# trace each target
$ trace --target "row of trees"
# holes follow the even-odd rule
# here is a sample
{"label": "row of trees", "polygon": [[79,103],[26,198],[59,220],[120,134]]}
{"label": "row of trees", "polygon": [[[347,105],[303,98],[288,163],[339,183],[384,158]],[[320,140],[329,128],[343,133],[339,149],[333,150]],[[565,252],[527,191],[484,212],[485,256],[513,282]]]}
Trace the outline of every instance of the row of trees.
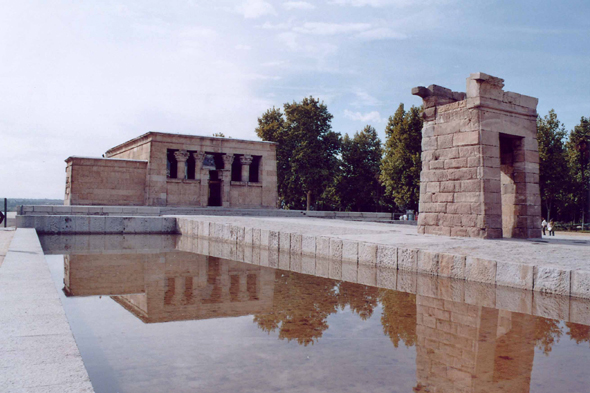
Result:
{"label": "row of trees", "polygon": [[546,116],[538,118],[537,124],[540,162],[540,187],[541,191],[543,215],[548,218],[558,219],[562,221],[587,222],[590,218],[590,118],[582,117],[579,124],[569,133],[558,119],[554,110],[550,110]]}
{"label": "row of trees", "polygon": [[281,208],[292,209],[339,210],[352,211],[403,211],[418,208],[422,119],[419,108],[413,107],[406,112],[402,103],[390,119],[385,130],[386,138],[384,147],[374,127],[368,126],[351,137],[347,134],[343,137],[331,128],[332,117],[324,103],[310,96],[300,102],[286,103],[282,109],[274,107],[266,111],[258,120],[257,134],[262,140],[280,143],[277,149],[278,185]]}
{"label": "row of trees", "polygon": [[[348,211],[392,211],[403,212],[408,209],[416,210],[418,206],[421,163],[421,139],[422,119],[419,107],[412,107],[407,111],[401,103],[394,115],[389,118],[385,131],[386,141],[382,143],[375,129],[368,125],[351,137],[347,134],[343,136],[331,129],[332,116],[324,103],[310,96],[299,102],[285,103],[283,109],[273,107],[265,112],[258,120],[257,134],[262,140],[277,142],[278,187],[281,207],[287,209],[341,210]],[[590,221],[590,119],[582,117],[580,123],[569,134],[552,109],[546,116],[538,118],[537,122],[540,160],[540,184],[544,217],[568,221]]]}

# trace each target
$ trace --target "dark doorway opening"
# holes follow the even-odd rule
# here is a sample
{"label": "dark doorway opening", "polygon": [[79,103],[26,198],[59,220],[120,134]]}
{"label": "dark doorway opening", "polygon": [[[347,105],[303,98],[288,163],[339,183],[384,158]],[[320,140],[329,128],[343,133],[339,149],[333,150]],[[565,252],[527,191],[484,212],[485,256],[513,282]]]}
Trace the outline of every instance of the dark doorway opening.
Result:
{"label": "dark doorway opening", "polygon": [[524,153],[522,150],[522,137],[500,134],[500,172],[501,194],[502,220],[502,235],[506,238],[522,238],[526,237],[526,224],[522,222],[521,216],[526,216],[526,206],[523,202],[523,195],[526,199],[526,185],[523,177]]}
{"label": "dark doorway opening", "polygon": [[219,180],[218,171],[210,171],[209,187],[209,191],[208,206],[222,206],[221,189],[221,180]]}

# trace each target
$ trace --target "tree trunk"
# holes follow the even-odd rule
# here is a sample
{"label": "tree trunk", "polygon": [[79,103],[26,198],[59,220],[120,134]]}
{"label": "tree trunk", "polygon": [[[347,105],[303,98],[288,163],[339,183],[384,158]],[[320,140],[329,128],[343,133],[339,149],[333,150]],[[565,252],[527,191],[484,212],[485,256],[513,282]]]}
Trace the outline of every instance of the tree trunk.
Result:
{"label": "tree trunk", "polygon": [[308,211],[310,210],[311,200],[311,191],[308,191],[307,194],[307,206],[306,210]]}

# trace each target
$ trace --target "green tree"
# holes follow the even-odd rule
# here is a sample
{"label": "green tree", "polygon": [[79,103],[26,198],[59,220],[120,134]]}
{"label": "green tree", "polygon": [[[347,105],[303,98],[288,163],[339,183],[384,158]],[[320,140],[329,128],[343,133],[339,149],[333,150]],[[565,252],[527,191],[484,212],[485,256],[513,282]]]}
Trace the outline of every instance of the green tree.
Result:
{"label": "green tree", "polygon": [[557,118],[555,111],[552,108],[544,118],[538,117],[537,124],[540,165],[540,176],[539,176],[541,196],[547,219],[553,218],[552,213],[554,206],[560,210],[565,199],[568,189],[567,179],[569,178],[567,159],[564,140],[565,140],[567,133],[564,126]]}
{"label": "green tree", "polygon": [[572,193],[572,204],[577,207],[582,214],[582,220],[587,222],[590,215],[590,187],[589,183],[590,179],[590,122],[589,118],[582,117],[579,125],[575,126],[574,130],[570,133],[570,137],[567,146],[571,178],[573,184]]}
{"label": "green tree", "polygon": [[333,116],[329,113],[325,104],[310,96],[305,98],[300,102],[284,103],[284,118],[279,109],[273,108],[264,113],[258,120],[259,125],[256,130],[258,136],[262,139],[268,141],[278,142],[280,151],[277,155],[279,197],[283,207],[291,209],[301,209],[305,207],[309,210],[312,204],[312,197],[319,198],[333,182],[334,174],[338,165],[337,155],[340,150],[340,134],[331,131],[331,120]]}
{"label": "green tree", "polygon": [[341,169],[336,185],[337,193],[341,208],[348,211],[375,211],[378,207],[383,191],[379,179],[382,154],[381,142],[374,128],[368,125],[360,133],[356,132],[352,138],[345,134],[342,142]]}
{"label": "green tree", "polygon": [[385,196],[390,197],[400,210],[411,209],[417,209],[419,200],[419,188],[421,165],[422,116],[420,108],[412,106],[406,113],[403,102],[398,108],[394,116],[390,117],[385,130],[386,137],[385,152],[381,165],[381,181],[385,188]]}

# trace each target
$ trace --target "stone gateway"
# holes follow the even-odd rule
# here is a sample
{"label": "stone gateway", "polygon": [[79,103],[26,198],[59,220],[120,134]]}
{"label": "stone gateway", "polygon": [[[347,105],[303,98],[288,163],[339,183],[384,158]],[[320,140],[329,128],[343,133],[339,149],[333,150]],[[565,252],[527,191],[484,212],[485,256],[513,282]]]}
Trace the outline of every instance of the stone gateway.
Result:
{"label": "stone gateway", "polygon": [[103,158],[71,157],[67,158],[65,205],[164,206],[200,207],[213,206],[249,208],[277,208],[277,199],[276,143],[251,141],[223,138],[150,132],[108,150]]}
{"label": "stone gateway", "polygon": [[423,98],[422,162],[418,230],[422,234],[487,238],[541,238],[541,201],[539,187],[539,159],[536,124],[538,99],[503,90],[504,80],[482,73],[476,73],[467,78],[467,93],[460,93],[435,85],[414,88],[411,93]]}

